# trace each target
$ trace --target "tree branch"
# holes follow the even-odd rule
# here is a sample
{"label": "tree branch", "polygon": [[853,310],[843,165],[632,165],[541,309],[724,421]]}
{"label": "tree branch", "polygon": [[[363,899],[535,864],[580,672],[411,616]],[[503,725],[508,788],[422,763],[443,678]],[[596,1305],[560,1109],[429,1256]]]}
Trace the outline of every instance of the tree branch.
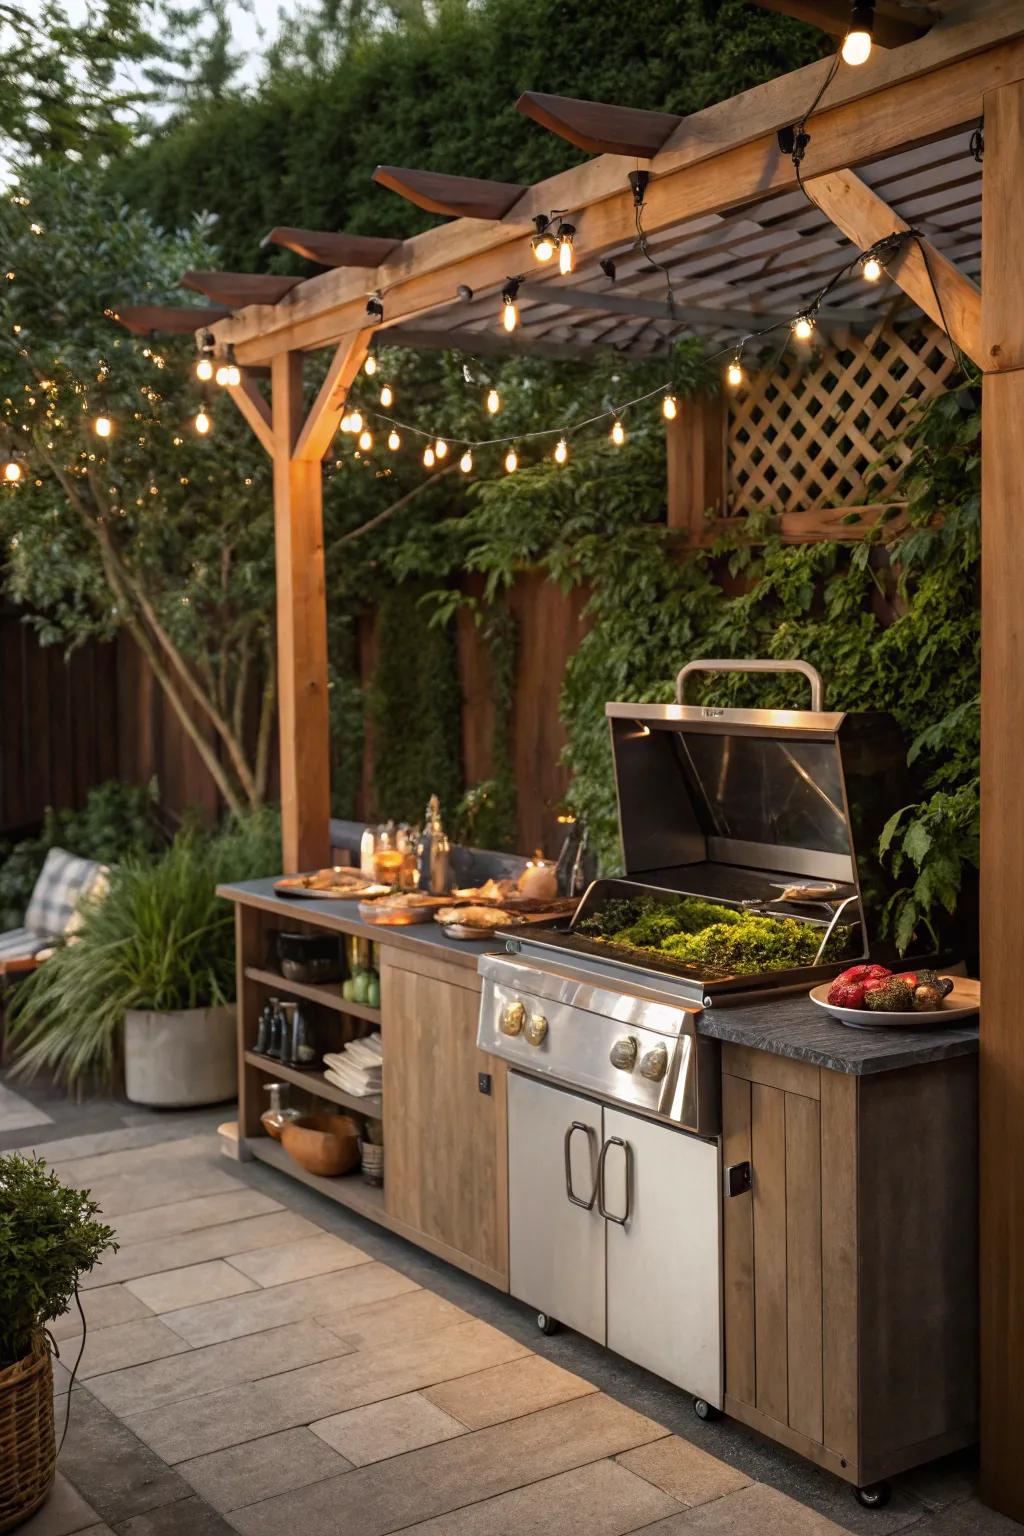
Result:
{"label": "tree branch", "polygon": [[426,480],[422,481],[391,505],[362,524],[340,536],[334,543],[345,544],[373,530],[405,507],[424,490],[434,485],[447,475],[458,468],[457,463],[450,463]]}

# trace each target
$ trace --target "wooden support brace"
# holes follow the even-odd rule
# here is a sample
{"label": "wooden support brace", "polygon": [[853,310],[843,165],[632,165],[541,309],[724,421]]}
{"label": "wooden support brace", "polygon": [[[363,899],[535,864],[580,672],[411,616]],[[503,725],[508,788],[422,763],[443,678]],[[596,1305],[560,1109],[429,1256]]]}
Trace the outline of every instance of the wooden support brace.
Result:
{"label": "wooden support brace", "polygon": [[228,387],[228,392],[235,405],[254,433],[261,445],[270,456],[274,456],[274,440],[271,411],[249,371],[244,369],[240,385]]}
{"label": "wooden support brace", "polygon": [[320,390],[300,433],[294,449],[294,459],[319,462],[328,450],[339,425],[352,384],[366,358],[373,329],[367,328],[341,340]]}
{"label": "wooden support brace", "polygon": [[[983,366],[981,332],[981,290],[925,239],[909,240],[886,264],[887,274],[934,322],[947,331],[955,344],[979,366]],[[840,170],[807,180],[806,190],[829,219],[862,251],[892,233],[908,231],[909,225],[851,170]]]}
{"label": "wooden support brace", "polygon": [[711,541],[707,518],[709,513],[721,518],[725,511],[725,469],[726,465],[725,408],[721,395],[698,395],[680,402],[678,416],[666,424],[667,490],[667,527],[686,532],[690,544],[695,547]]}

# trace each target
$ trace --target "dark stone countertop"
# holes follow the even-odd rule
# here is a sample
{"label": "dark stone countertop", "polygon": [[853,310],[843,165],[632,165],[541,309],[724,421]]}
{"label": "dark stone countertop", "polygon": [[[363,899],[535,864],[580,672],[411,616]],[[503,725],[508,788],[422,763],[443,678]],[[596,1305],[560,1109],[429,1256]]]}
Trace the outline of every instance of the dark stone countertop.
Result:
{"label": "dark stone countertop", "polygon": [[698,1020],[698,1032],[718,1039],[802,1061],[844,1073],[863,1075],[923,1064],[957,1056],[975,1054],[978,1050],[978,1021],[968,1019],[945,1028],[922,1030],[880,1027],[869,1029],[852,1028],[826,1015],[802,992],[763,1001],[704,1009]]}

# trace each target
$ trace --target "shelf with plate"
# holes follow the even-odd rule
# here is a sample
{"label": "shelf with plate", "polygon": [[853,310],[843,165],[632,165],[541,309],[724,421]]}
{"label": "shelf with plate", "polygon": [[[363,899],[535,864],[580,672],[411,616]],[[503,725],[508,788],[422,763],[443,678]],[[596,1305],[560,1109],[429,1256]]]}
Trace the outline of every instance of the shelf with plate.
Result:
{"label": "shelf with plate", "polygon": [[276,971],[257,966],[246,966],[244,973],[246,978],[288,996],[294,996],[346,1015],[370,1022],[380,1029],[381,1021],[381,1009],[345,1000],[341,995],[340,982],[328,985],[305,983],[289,980]]}
{"label": "shelf with plate", "polygon": [[297,1069],[251,1050],[245,1050],[244,1057],[246,1064],[276,1080],[287,1082],[340,1106],[352,1113],[379,1120],[383,1114],[381,1095],[359,1096],[349,1093],[326,1080],[321,1071]]}

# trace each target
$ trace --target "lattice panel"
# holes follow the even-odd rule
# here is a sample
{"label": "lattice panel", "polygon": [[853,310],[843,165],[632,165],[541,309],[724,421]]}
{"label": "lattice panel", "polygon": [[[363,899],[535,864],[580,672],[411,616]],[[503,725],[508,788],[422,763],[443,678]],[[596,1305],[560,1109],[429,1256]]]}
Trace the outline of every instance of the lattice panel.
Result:
{"label": "lattice panel", "polygon": [[941,391],[956,368],[946,336],[935,327],[901,331],[882,321],[867,336],[839,331],[809,357],[791,346],[773,372],[752,372],[746,387],[730,398],[727,425],[727,504],[730,515],[761,511],[792,512],[891,500],[910,451],[904,443],[893,443],[915,402]]}

